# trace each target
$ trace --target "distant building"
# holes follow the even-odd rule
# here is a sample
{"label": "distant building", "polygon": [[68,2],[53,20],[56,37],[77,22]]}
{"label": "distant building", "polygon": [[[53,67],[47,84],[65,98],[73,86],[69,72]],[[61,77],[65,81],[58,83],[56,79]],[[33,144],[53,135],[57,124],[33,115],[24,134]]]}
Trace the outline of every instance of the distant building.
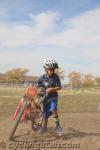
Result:
{"label": "distant building", "polygon": [[21,79],[24,80],[26,84],[31,83],[32,83],[36,84],[37,82],[39,77],[35,76],[25,76]]}

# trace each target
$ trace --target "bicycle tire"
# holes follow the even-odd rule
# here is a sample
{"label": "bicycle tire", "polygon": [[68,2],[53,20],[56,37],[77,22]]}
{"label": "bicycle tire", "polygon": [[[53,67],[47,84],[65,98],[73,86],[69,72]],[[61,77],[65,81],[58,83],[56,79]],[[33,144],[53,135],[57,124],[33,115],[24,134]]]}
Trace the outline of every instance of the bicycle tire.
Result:
{"label": "bicycle tire", "polygon": [[40,126],[42,126],[43,118],[43,113],[41,109],[36,108],[34,112],[33,111],[32,119],[31,126],[34,131],[37,131]]}
{"label": "bicycle tire", "polygon": [[26,99],[25,101],[24,99],[22,107],[15,121],[15,123],[11,131],[9,136],[9,140],[12,140],[16,130],[21,118],[24,111],[26,107],[27,103]]}

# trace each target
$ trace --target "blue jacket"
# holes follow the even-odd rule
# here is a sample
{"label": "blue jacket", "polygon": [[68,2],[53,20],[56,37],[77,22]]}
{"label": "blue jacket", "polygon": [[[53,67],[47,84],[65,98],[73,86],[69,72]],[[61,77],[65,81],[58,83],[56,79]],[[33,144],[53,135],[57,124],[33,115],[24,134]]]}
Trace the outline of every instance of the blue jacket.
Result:
{"label": "blue jacket", "polygon": [[[42,87],[46,89],[48,88],[57,87],[61,87],[61,83],[59,78],[57,74],[51,75],[53,76],[48,76],[45,74],[41,76],[38,81],[37,85],[39,88]],[[53,93],[48,93],[47,99],[53,98],[57,97],[56,98],[58,97],[58,92],[51,92]]]}

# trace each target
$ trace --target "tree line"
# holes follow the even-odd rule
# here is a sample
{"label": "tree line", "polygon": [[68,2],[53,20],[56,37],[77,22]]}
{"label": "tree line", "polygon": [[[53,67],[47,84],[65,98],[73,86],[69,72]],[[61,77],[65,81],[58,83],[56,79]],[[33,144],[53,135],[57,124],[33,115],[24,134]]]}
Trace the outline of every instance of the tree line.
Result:
{"label": "tree line", "polygon": [[[68,80],[68,83],[66,84],[70,86],[74,89],[75,87],[76,89],[81,88],[96,87],[100,87],[100,77],[95,77],[91,74],[85,74],[75,71],[70,72],[66,74],[65,74],[63,69],[61,68],[60,68],[56,70],[56,72],[60,78],[62,80],[64,80],[67,76]],[[27,73],[30,71],[26,68],[14,68],[10,70],[9,69],[6,73],[5,71],[5,76],[4,80],[8,81],[11,80],[21,81],[21,78],[22,80],[24,76],[27,76]]]}

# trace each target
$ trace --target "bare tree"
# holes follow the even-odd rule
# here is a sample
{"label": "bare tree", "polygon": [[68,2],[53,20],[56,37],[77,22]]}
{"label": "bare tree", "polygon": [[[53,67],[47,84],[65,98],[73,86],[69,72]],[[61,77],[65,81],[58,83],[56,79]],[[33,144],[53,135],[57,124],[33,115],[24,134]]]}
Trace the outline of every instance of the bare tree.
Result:
{"label": "bare tree", "polygon": [[96,77],[95,79],[95,83],[97,87],[100,87],[100,77]]}
{"label": "bare tree", "polygon": [[80,72],[76,72],[74,71],[72,72],[71,72],[68,74],[69,82],[73,89],[74,88],[80,88],[81,84],[81,76]]}
{"label": "bare tree", "polygon": [[83,87],[92,87],[94,84],[94,80],[92,75],[90,74],[86,74],[84,75],[83,76],[82,83]]}
{"label": "bare tree", "polygon": [[9,79],[17,79],[22,77],[26,75],[27,74],[29,70],[26,68],[16,68],[12,69],[6,72],[5,75],[6,73],[6,77],[7,81]]}

